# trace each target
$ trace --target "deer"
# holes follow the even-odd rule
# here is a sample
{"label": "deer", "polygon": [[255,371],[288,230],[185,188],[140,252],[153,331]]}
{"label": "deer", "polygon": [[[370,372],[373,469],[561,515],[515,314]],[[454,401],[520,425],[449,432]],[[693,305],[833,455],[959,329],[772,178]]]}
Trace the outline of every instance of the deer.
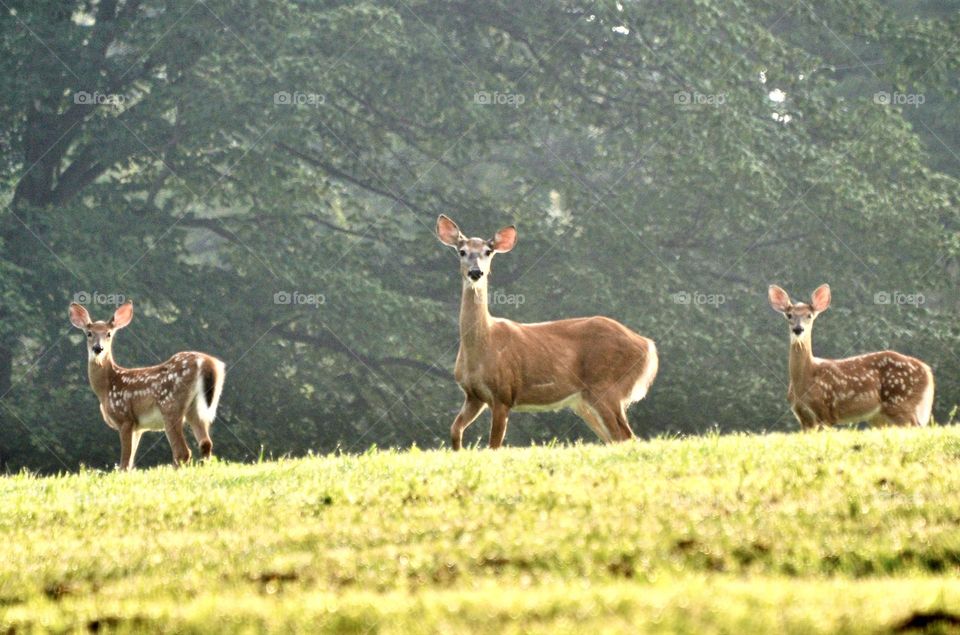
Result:
{"label": "deer", "polygon": [[790,332],[788,400],[793,413],[804,432],[844,424],[866,422],[874,426],[926,426],[930,420],[934,397],[934,378],[930,367],[918,359],[890,350],[879,351],[843,359],[823,359],[814,357],[812,350],[812,327],[815,319],[831,305],[831,291],[829,285],[823,284],[813,292],[809,303],[794,303],[780,286],[770,285],[768,293],[769,304],[786,318]]}
{"label": "deer", "polygon": [[178,467],[190,461],[191,452],[184,435],[184,420],[188,421],[205,460],[212,456],[213,445],[210,435],[210,427],[215,417],[225,378],[225,364],[220,360],[201,352],[179,352],[160,365],[138,368],[122,368],[113,359],[112,346],[116,332],[130,324],[133,317],[133,303],[128,301],[117,308],[109,321],[93,321],[85,307],[74,302],[69,306],[70,324],[85,332],[88,355],[88,376],[90,385],[99,401],[101,414],[107,426],[119,432],[121,448],[119,470],[132,470],[141,435],[147,431],[165,431],[173,453],[173,466]]}
{"label": "deer", "polygon": [[462,288],[459,321],[460,343],[455,365],[455,379],[464,393],[464,401],[451,427],[452,450],[461,450],[464,431],[488,406],[491,410],[490,449],[500,448],[504,440],[510,411],[551,411],[571,408],[603,442],[624,441],[634,437],[626,412],[627,407],[645,397],[658,371],[658,357],[655,343],[610,318],[598,316],[526,324],[491,316],[488,307],[488,282],[493,255],[511,252],[517,242],[517,230],[513,225],[499,229],[492,239],[467,238],[450,218],[441,214],[437,220],[436,235],[442,243],[456,250],[459,260]]}

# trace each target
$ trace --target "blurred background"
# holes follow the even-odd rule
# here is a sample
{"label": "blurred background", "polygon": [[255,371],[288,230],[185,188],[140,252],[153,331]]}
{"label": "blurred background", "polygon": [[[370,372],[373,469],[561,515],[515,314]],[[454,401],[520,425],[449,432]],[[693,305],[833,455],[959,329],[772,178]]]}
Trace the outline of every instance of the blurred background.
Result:
{"label": "blurred background", "polygon": [[[949,421],[959,401],[960,155],[960,6],[947,0],[617,2],[188,0],[0,0],[0,469],[50,471],[114,465],[119,458],[118,436],[103,423],[87,378],[84,338],[67,321],[67,304],[80,300],[96,319],[107,319],[118,303],[132,298],[137,315],[113,347],[120,365],[154,364],[183,349],[210,352],[228,363],[227,383],[213,434],[217,455],[233,460],[392,446],[443,447],[462,396],[453,379],[460,286],[455,255],[432,234],[438,213],[447,213],[471,236],[489,237],[502,225],[517,223],[520,244],[493,263],[491,313],[526,322],[603,313],[657,341],[661,370],[648,398],[629,411],[639,435],[797,429],[786,402],[788,329],[765,299],[771,281],[803,300],[822,281],[832,284],[834,306],[816,323],[815,353],[836,358],[890,347],[930,362],[937,378],[936,420]],[[595,437],[573,414],[514,414],[507,445]],[[152,434],[141,443],[138,465],[168,463],[171,454],[164,435]],[[486,439],[489,414],[466,432],[471,444]]]}

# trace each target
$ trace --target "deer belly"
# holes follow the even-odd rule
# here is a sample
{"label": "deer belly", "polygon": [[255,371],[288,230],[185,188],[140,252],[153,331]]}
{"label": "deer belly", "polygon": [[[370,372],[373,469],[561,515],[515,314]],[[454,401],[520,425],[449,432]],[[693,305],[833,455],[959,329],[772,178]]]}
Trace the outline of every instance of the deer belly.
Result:
{"label": "deer belly", "polygon": [[557,411],[566,408],[576,409],[582,400],[581,393],[577,392],[558,401],[542,403],[518,403],[514,405],[513,410],[520,412],[538,412]]}
{"label": "deer belly", "polygon": [[154,405],[138,415],[137,419],[139,428],[146,430],[165,430],[165,422],[163,416],[158,407]]}
{"label": "deer belly", "polygon": [[874,408],[863,411],[857,414],[853,414],[849,412],[843,412],[837,419],[836,424],[847,424],[858,423],[862,421],[869,421],[882,411],[880,406],[875,406]]}
{"label": "deer belly", "polygon": [[871,420],[881,412],[880,394],[873,390],[866,390],[856,391],[850,390],[846,392],[841,392],[836,395],[830,413],[836,424],[848,424]]}

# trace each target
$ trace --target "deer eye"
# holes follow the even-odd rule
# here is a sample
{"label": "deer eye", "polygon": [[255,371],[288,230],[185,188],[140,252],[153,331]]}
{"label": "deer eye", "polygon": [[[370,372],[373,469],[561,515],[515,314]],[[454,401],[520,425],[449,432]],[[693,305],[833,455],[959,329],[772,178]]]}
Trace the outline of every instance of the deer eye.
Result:
{"label": "deer eye", "polygon": [[493,252],[494,251],[490,249],[486,249],[484,253],[485,255],[485,256],[489,257]]}
{"label": "deer eye", "polygon": [[111,333],[109,332],[107,332],[106,337],[109,338],[111,337]]}
{"label": "deer eye", "polygon": [[788,319],[792,319],[792,314],[790,313],[786,313],[787,320]]}
{"label": "deer eye", "polygon": [[461,257],[465,257],[466,255],[466,251],[462,249],[458,251]]}
{"label": "deer eye", "polygon": [[90,337],[92,337],[92,332],[90,332],[88,331],[86,335],[87,335],[88,339]]}

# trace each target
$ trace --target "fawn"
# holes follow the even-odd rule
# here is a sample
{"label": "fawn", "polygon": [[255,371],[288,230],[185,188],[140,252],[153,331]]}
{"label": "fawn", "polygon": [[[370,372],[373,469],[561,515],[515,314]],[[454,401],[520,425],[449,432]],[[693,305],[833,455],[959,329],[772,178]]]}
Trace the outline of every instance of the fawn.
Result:
{"label": "fawn", "polygon": [[211,456],[213,447],[209,431],[216,414],[225,376],[224,362],[206,354],[197,352],[181,352],[159,365],[132,369],[122,368],[114,362],[112,351],[113,334],[130,324],[133,317],[132,301],[119,306],[109,321],[92,321],[86,309],[77,303],[72,303],[69,308],[70,323],[85,332],[87,342],[89,382],[100,403],[100,410],[106,424],[119,432],[121,444],[120,470],[131,470],[142,432],[149,430],[164,430],[171,446],[175,467],[190,460],[191,453],[184,435],[184,419],[188,421],[205,460]]}
{"label": "fawn", "polygon": [[770,285],[768,295],[771,306],[786,317],[790,329],[789,376],[788,400],[795,416],[804,430],[840,424],[867,421],[873,425],[925,426],[930,420],[934,397],[934,379],[930,367],[918,359],[892,351],[881,351],[838,360],[822,359],[813,357],[811,339],[813,321],[831,305],[830,287],[824,283],[813,292],[810,303],[792,303],[787,293],[780,286]]}

